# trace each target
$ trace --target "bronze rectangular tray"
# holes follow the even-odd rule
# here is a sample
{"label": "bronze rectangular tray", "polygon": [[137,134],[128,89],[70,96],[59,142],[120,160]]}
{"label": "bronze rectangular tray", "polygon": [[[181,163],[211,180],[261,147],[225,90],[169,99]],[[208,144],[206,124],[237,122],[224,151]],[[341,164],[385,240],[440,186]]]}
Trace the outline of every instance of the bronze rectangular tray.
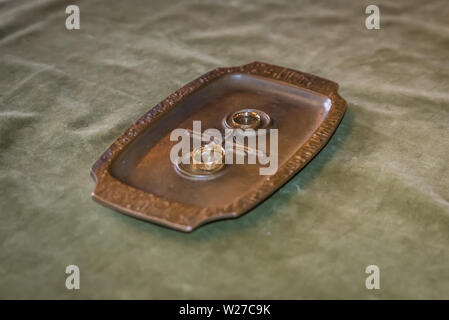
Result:
{"label": "bronze rectangular tray", "polygon": [[[346,101],[338,95],[338,85],[331,81],[309,74],[260,62],[254,62],[240,67],[219,68],[205,74],[189,83],[169,96],[145,114],[121,135],[104,153],[91,169],[92,176],[96,182],[93,199],[107,206],[132,216],[179,230],[189,232],[199,226],[214,220],[238,217],[261,202],[285,183],[311,160],[327,142],[341,121],[346,108]],[[211,180],[193,180],[184,178],[177,173],[169,157],[171,147],[177,142],[170,141],[170,132],[176,128],[192,129],[192,120],[202,120],[202,130],[209,128],[224,130],[223,119],[242,107],[253,108],[270,115],[273,124],[278,130],[278,171],[270,176],[258,174],[259,164],[230,165],[223,174]]]}

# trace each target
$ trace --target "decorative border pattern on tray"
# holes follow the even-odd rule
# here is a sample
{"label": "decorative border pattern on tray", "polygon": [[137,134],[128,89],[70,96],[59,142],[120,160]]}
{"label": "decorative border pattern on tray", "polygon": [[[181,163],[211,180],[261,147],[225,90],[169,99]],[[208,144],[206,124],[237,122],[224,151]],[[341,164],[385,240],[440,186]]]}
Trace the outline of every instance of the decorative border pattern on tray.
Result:
{"label": "decorative border pattern on tray", "polygon": [[[146,113],[123,133],[101,156],[92,167],[91,174],[96,182],[96,187],[92,195],[93,199],[107,206],[132,216],[179,230],[189,232],[201,225],[214,220],[237,217],[243,214],[258,204],[284,184],[309,162],[324,146],[338,126],[346,109],[346,102],[338,93],[338,84],[334,82],[306,73],[261,62],[254,62],[240,67],[218,68],[213,70],[192,81],[170,95]],[[120,181],[111,175],[109,169],[112,162],[134,139],[162,115],[175,108],[180,101],[209,82],[217,78],[232,73],[244,73],[281,81],[325,95],[332,101],[332,105],[324,120],[312,135],[284,165],[272,176],[267,176],[261,186],[253,192],[236,199],[226,207],[214,208],[201,208],[183,203],[171,201],[128,185]]]}

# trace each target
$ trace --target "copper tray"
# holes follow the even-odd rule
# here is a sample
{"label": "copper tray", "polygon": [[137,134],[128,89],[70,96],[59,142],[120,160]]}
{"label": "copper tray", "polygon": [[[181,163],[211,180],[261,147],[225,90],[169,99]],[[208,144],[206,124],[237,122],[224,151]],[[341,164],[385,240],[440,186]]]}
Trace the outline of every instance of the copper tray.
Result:
{"label": "copper tray", "polygon": [[[310,161],[325,145],[341,121],[346,108],[346,101],[337,93],[338,85],[334,82],[309,74],[260,62],[254,62],[240,67],[218,68],[199,77],[175,92],[151,109],[125,131],[104,153],[92,167],[91,174],[97,185],[91,197],[100,203],[124,213],[138,218],[182,231],[189,232],[201,225],[215,220],[238,217],[258,204],[278,189]],[[176,128],[192,128],[192,120],[201,120],[203,129],[210,128],[223,129],[223,120],[242,106],[254,108],[270,115],[273,125],[278,128],[279,142],[278,170],[274,175],[266,176],[257,174],[259,164],[230,166],[223,174],[211,180],[198,180],[186,179],[177,173],[169,157],[170,148],[176,143],[169,140],[170,132]]]}

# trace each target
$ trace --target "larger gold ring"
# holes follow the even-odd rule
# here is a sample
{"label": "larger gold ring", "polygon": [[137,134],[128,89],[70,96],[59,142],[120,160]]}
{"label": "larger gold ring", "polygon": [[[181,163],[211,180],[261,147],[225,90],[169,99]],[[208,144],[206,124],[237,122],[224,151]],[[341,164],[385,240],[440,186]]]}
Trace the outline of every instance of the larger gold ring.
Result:
{"label": "larger gold ring", "polygon": [[235,128],[246,129],[250,129],[250,128],[254,129],[260,126],[261,118],[259,114],[255,112],[251,111],[238,111],[232,115],[231,120],[232,126]]}

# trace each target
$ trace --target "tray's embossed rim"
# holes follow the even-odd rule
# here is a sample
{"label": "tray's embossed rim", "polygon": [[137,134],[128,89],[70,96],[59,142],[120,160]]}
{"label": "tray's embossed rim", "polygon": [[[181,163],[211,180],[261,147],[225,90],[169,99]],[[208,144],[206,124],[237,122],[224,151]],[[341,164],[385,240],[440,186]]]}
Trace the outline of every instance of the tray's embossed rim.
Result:
{"label": "tray's embossed rim", "polygon": [[[91,174],[96,182],[96,186],[92,194],[93,199],[107,206],[132,216],[179,230],[189,232],[201,225],[214,220],[237,217],[243,214],[274,192],[302,168],[322,149],[338,126],[346,109],[346,102],[338,93],[338,84],[329,80],[295,70],[257,61],[239,67],[217,68],[203,75],[187,84],[170,95],[151,109],[125,131],[101,156],[92,167]],[[164,114],[170,111],[184,98],[216,78],[232,73],[242,73],[260,76],[285,82],[292,85],[320,93],[328,97],[332,102],[331,108],[321,124],[312,135],[285,164],[279,168],[275,175],[267,177],[259,188],[237,199],[225,207],[217,208],[202,208],[183,203],[171,201],[128,185],[115,178],[110,172],[110,166],[114,159],[141,133]]]}

